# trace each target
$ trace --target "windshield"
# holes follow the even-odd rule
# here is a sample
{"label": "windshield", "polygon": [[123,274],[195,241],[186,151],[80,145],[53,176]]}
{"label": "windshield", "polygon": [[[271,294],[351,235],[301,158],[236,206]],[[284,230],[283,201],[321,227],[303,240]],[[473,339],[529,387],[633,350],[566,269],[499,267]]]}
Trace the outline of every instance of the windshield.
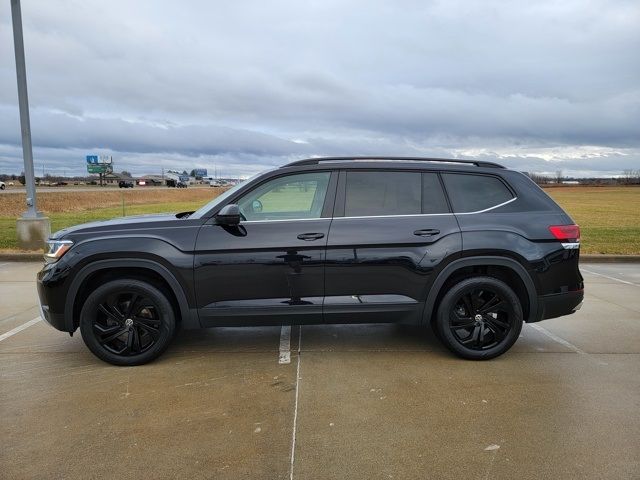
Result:
{"label": "windshield", "polygon": [[225,201],[226,199],[230,197],[246,184],[265,172],[260,172],[247,179],[240,182],[233,187],[216,197],[206,204],[201,207],[188,217],[194,219],[198,218],[202,218],[206,213]]}

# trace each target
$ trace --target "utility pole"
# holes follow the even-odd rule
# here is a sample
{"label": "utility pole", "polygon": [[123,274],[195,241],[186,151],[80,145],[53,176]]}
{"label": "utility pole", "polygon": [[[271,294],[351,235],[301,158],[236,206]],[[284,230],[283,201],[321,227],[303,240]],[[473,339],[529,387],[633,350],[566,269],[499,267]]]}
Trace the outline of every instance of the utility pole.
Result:
{"label": "utility pole", "polygon": [[11,4],[14,44],[21,129],[25,178],[27,210],[17,222],[18,245],[22,248],[33,249],[42,248],[50,233],[50,226],[49,219],[45,217],[37,210],[33,160],[26,76],[26,69],[24,48],[20,0],[11,0]]}

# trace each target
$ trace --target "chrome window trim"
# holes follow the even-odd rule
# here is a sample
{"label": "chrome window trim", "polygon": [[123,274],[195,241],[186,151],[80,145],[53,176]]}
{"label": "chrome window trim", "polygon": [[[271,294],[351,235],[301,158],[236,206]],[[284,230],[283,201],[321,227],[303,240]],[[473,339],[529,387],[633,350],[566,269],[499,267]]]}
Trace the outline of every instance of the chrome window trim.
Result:
{"label": "chrome window trim", "polygon": [[457,215],[465,215],[483,213],[500,207],[508,204],[516,200],[517,200],[518,197],[513,197],[513,198],[509,200],[499,204],[479,211],[454,213]]}
{"label": "chrome window trim", "polygon": [[255,223],[267,223],[274,222],[297,221],[308,221],[327,220],[329,221],[333,219],[330,217],[315,217],[313,218],[304,218],[294,219],[296,218],[288,219],[282,219],[260,220],[251,220],[241,221],[240,224]]}
{"label": "chrome window trim", "polygon": [[413,214],[391,215],[382,215],[360,216],[351,216],[337,217],[333,217],[334,220],[345,219],[352,219],[375,218],[386,218],[409,217],[414,217],[437,216],[451,216],[455,214],[451,213],[438,213],[436,214]]}

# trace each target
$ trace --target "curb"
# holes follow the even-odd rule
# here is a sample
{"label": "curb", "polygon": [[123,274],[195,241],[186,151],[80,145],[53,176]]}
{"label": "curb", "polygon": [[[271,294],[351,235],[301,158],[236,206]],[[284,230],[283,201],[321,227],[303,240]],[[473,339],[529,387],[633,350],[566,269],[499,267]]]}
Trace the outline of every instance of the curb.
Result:
{"label": "curb", "polygon": [[580,263],[640,263],[640,255],[618,255],[596,254],[580,254]]}
{"label": "curb", "polygon": [[37,261],[40,262],[44,262],[43,257],[43,253],[27,252],[0,252],[0,261],[7,262],[33,262]]}
{"label": "curb", "polygon": [[[580,257],[580,263],[640,263],[640,255],[617,255],[595,254],[582,254]],[[0,252],[0,261],[7,262],[43,262],[43,254],[39,252]]]}

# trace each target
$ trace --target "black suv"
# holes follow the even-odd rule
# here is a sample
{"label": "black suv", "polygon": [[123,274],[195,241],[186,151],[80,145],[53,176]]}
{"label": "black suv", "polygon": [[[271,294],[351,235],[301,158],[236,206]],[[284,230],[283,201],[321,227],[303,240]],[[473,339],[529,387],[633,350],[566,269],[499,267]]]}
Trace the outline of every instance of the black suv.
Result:
{"label": "black suv", "polygon": [[45,267],[38,273],[38,288],[43,318],[54,327],[71,334],[79,327],[87,347],[102,360],[119,365],[143,364],[159,356],[167,347],[178,328],[253,325],[395,322],[430,326],[452,352],[469,359],[489,359],[506,352],[518,338],[523,324],[574,313],[583,301],[583,280],[578,268],[580,232],[570,217],[525,175],[490,162],[412,158],[351,158],[311,158],[263,173],[235,186],[194,212],[130,217],[86,224],[59,231],[49,239]]}

